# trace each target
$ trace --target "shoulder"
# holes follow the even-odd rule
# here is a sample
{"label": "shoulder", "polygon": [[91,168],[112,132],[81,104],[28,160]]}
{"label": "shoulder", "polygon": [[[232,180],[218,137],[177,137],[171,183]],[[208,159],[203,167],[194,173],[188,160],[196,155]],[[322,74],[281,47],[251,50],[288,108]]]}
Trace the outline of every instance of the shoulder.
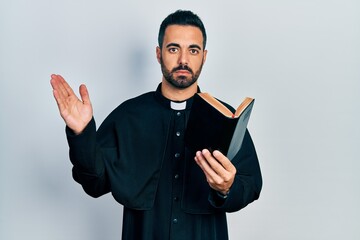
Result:
{"label": "shoulder", "polygon": [[156,111],[160,111],[159,109],[160,107],[156,100],[155,95],[155,91],[151,91],[129,99],[125,101],[118,106],[110,113],[106,119],[106,120],[115,121],[120,121],[120,119],[127,118],[131,117],[131,116],[135,117],[139,115],[149,114],[150,113]]}
{"label": "shoulder", "polygon": [[127,100],[120,104],[118,107],[118,108],[135,107],[133,106],[142,107],[150,104],[154,104],[153,103],[155,99],[155,92],[153,91],[149,92],[148,92],[135,97]]}
{"label": "shoulder", "polygon": [[155,97],[154,98],[155,92],[153,91],[151,91],[129,99],[120,104],[119,106],[115,108],[113,112],[125,111],[133,109],[146,108],[149,106],[153,106],[154,105]]}

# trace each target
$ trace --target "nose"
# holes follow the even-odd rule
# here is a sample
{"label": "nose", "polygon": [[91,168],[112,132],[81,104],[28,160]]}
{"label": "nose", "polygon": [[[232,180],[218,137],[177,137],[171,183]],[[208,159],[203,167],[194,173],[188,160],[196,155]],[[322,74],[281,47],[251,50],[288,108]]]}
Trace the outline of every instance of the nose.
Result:
{"label": "nose", "polygon": [[181,50],[179,56],[178,64],[181,65],[188,65],[189,61],[189,55],[188,51],[184,50]]}

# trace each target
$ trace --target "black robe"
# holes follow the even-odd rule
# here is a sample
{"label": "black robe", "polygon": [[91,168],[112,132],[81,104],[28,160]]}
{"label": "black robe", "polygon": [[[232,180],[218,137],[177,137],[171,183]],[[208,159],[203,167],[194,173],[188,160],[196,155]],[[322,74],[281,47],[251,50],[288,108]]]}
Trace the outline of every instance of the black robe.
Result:
{"label": "black robe", "polygon": [[116,108],[104,121],[97,132],[94,118],[80,135],[75,136],[69,128],[66,132],[70,150],[70,159],[73,165],[73,177],[90,196],[97,197],[110,192],[118,202],[124,206],[123,227],[123,240],[129,240],[196,239],[219,240],[228,240],[226,217],[225,213],[238,211],[259,197],[262,185],[261,173],[255,149],[248,131],[246,132],[242,147],[232,161],[237,170],[234,182],[226,199],[222,199],[215,191],[210,188],[202,171],[197,165],[194,160],[195,153],[188,151],[183,144],[183,133],[191,107],[192,99],[188,99],[184,110],[176,111],[170,108],[170,101],[162,96],[160,85],[155,92],[150,92],[126,101]]}

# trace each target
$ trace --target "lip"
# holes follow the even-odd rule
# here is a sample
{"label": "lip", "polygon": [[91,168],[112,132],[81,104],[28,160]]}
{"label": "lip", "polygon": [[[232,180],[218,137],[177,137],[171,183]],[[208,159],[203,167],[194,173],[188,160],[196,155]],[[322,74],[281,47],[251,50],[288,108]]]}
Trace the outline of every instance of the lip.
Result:
{"label": "lip", "polygon": [[188,74],[191,73],[187,70],[177,70],[176,73],[181,74]]}

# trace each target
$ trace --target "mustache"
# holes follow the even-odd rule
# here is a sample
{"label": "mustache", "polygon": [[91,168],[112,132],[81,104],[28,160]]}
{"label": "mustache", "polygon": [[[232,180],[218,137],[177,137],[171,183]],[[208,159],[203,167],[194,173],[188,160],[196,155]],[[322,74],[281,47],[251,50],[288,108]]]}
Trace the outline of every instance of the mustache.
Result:
{"label": "mustache", "polygon": [[179,66],[172,69],[172,73],[173,73],[179,70],[186,70],[193,74],[193,72],[191,68],[186,65],[179,65]]}

